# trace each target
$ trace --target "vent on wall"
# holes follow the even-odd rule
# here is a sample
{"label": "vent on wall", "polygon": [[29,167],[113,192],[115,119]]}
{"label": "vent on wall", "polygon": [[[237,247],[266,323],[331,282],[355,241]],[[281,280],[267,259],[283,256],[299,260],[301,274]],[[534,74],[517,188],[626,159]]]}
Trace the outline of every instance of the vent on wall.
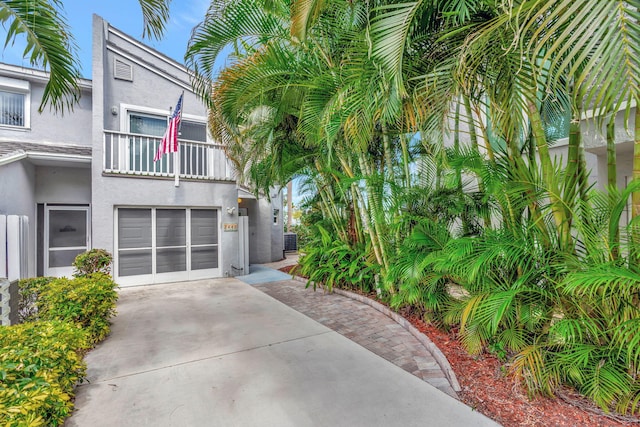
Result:
{"label": "vent on wall", "polygon": [[133,81],[133,70],[131,65],[124,62],[116,58],[114,61],[114,78],[122,80]]}

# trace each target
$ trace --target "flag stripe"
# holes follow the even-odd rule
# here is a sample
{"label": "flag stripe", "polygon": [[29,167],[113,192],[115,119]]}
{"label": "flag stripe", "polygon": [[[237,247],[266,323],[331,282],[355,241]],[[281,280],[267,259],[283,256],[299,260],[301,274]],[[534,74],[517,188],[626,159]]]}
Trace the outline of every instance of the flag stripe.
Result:
{"label": "flag stripe", "polygon": [[163,157],[165,153],[172,153],[178,151],[178,133],[181,119],[183,95],[181,94],[171,117],[166,131],[162,139],[154,158],[154,163]]}

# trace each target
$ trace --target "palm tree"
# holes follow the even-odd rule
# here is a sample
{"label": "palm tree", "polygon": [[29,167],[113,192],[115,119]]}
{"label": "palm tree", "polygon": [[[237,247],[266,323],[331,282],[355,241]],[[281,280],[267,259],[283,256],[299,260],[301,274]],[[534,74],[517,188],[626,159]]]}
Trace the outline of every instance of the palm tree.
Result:
{"label": "palm tree", "polygon": [[[19,35],[24,34],[26,38],[26,46],[23,54],[33,67],[42,67],[50,72],[49,81],[45,87],[39,108],[41,112],[47,105],[55,110],[62,112],[72,109],[79,99],[80,91],[77,81],[80,77],[79,62],[75,40],[64,13],[64,2],[60,0],[0,0],[0,23],[8,27],[4,46],[14,42]],[[161,38],[169,16],[169,5],[172,0],[139,0],[143,15],[143,36]]]}

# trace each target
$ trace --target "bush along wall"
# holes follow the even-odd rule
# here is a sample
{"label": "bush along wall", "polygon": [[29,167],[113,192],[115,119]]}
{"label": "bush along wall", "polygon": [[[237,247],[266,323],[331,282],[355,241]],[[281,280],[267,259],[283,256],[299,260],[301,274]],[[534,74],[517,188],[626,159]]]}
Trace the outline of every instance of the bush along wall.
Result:
{"label": "bush along wall", "polygon": [[[110,333],[110,318],[115,315],[115,308],[117,299],[116,284],[105,271],[109,271],[102,262],[94,263],[92,257],[86,253],[80,260],[90,260],[86,263],[98,267],[78,268],[78,278],[37,278],[24,280],[19,283],[21,296],[20,319],[25,323],[0,328],[0,426],[61,426],[73,409],[74,386],[83,380],[86,368],[81,355],[105,338]],[[102,259],[109,253],[97,254]]]}

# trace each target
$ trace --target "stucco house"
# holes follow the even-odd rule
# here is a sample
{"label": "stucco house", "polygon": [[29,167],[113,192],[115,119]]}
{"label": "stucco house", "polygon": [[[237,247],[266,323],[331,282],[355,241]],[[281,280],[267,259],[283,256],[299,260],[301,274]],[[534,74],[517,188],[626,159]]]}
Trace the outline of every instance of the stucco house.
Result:
{"label": "stucco house", "polygon": [[[121,286],[156,283],[247,274],[249,263],[263,263],[281,259],[283,254],[282,200],[279,188],[258,199],[238,184],[235,172],[222,147],[207,132],[207,109],[191,90],[188,71],[185,67],[115,28],[98,16],[93,17],[93,79],[79,81],[83,96],[74,111],[63,115],[37,110],[48,75],[44,72],[0,63],[0,218],[4,217],[4,228],[0,222],[0,240],[9,240],[17,222],[18,247],[5,245],[4,263],[0,263],[0,277],[12,268],[10,258],[20,257],[19,275],[23,277],[39,275],[71,275],[72,262],[76,255],[90,248],[104,248],[114,254],[113,276]],[[152,161],[173,108],[184,91],[183,111],[178,155],[166,155],[158,162]],[[179,166],[179,183],[174,176],[177,162]]]}

